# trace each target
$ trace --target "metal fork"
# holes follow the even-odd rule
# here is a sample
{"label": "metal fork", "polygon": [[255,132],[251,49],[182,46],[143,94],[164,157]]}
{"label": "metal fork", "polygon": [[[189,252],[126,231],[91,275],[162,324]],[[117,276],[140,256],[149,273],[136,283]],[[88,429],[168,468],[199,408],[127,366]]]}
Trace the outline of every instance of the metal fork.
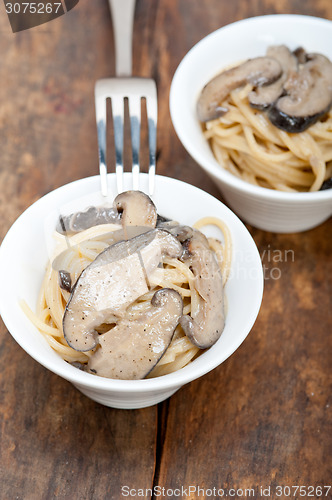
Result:
{"label": "metal fork", "polygon": [[107,178],[106,148],[106,99],[111,98],[114,133],[116,181],[118,194],[123,191],[123,156],[124,134],[124,107],[125,99],[128,99],[130,123],[132,152],[132,167],[133,189],[139,190],[140,164],[139,158],[140,144],[141,112],[141,100],[145,98],[148,127],[149,161],[148,186],[149,196],[153,196],[156,165],[157,98],[157,92],[155,80],[145,78],[131,77],[132,69],[132,38],[135,4],[135,0],[109,0],[112,17],[115,44],[116,78],[109,78],[98,80],[95,85],[95,100],[101,186],[102,195],[106,197],[108,193]]}

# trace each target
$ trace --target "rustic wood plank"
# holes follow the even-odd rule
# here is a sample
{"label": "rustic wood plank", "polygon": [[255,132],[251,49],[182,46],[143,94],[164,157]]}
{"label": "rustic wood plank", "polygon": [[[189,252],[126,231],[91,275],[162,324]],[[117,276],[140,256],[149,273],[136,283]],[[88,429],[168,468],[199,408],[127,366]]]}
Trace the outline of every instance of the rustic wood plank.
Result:
{"label": "rustic wood plank", "polygon": [[173,488],[197,484],[203,487],[254,488],[258,492],[260,486],[328,484],[331,476],[332,420],[330,409],[332,382],[331,370],[332,354],[331,282],[328,278],[332,272],[331,254],[332,240],[327,237],[332,227],[329,222],[314,230],[299,235],[276,235],[253,230],[265,267],[265,292],[261,310],[253,330],[238,351],[221,366],[201,379],[180,390],[169,402],[167,427],[158,484]]}
{"label": "rustic wood plank", "polygon": [[[1,152],[0,179],[0,235],[1,239],[19,214],[34,201],[47,192],[70,181],[98,173],[97,141],[94,111],[94,84],[96,79],[114,74],[113,41],[107,1],[82,2],[67,15],[46,25],[13,35],[4,15],[0,19],[1,72],[2,80],[0,91],[0,146]],[[111,409],[95,403],[79,393],[73,386],[40,366],[23,352],[12,339],[1,321],[0,326],[0,354],[2,367],[6,367],[0,374],[1,400],[0,499],[14,498],[28,500],[59,498],[119,498],[122,485],[140,484],[147,489],[152,485],[155,465],[157,421],[157,407],[129,412]]]}
{"label": "rustic wood plank", "polygon": [[67,382],[43,368],[25,354],[10,337],[1,322],[1,337],[0,352],[2,365],[7,368],[0,373],[0,411],[1,433],[0,464],[0,499],[14,498],[28,500],[58,498],[119,498],[122,485],[140,484],[146,488],[151,486],[154,470],[156,419],[156,408],[129,411],[107,408],[88,399]]}
{"label": "rustic wood plank", "polygon": [[[209,488],[254,488],[257,497],[262,487],[329,484],[331,475],[332,421],[330,409],[332,353],[331,284],[331,221],[314,230],[296,235],[277,235],[264,232],[248,226],[259,248],[265,270],[265,292],[261,311],[252,332],[235,354],[216,370],[180,390],[168,403],[166,429],[161,451],[161,460],[155,484],[172,490],[193,485]],[[189,10],[187,2],[176,2],[182,16],[174,14],[175,5],[163,4],[164,19],[171,17],[175,24],[164,35],[165,39],[172,39],[172,62],[206,34],[230,22],[254,15],[278,13],[292,13],[316,15],[331,19],[332,14],[330,2],[262,2],[194,2]],[[188,170],[193,163],[174,145],[173,158],[181,158],[181,174],[188,173],[186,181],[194,183],[197,179],[195,170]],[[204,182],[204,188],[216,196],[210,183]],[[192,491],[190,498],[202,498],[204,494]],[[271,498],[276,498],[276,491],[272,489]]]}

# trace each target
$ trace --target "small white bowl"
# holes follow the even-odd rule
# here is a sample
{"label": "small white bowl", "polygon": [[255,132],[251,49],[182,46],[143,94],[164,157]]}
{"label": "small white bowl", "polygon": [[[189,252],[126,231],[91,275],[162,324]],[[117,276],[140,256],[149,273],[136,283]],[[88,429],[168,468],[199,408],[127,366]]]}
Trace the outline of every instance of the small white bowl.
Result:
{"label": "small white bowl", "polygon": [[313,193],[287,193],[255,186],[234,176],[219,165],[202,133],[201,126],[196,115],[196,104],[201,90],[210,79],[226,67],[238,61],[264,55],[268,46],[272,45],[285,44],[292,50],[302,45],[307,51],[321,53],[332,59],[332,22],[324,19],[297,15],[269,15],[239,21],[224,27],[210,34],[195,45],[186,55],[175,72],[170,91],[170,111],[175,130],[180,140],[190,155],[214,180],[231,208],[244,220],[261,229],[274,232],[285,233],[303,231],[317,226],[332,215],[332,189]]}
{"label": "small white bowl", "polygon": [[[74,200],[75,209],[83,210],[92,204],[101,204],[103,199],[100,193],[100,179],[96,176],[70,183],[46,195],[31,206],[18,218],[7,234],[0,248],[0,310],[3,320],[12,336],[27,353],[42,365],[72,383],[84,394],[94,400],[107,406],[126,409],[146,407],[164,400],[185,384],[212,370],[230,356],[244,340],[253,326],[261,304],[263,289],[263,274],[261,260],[254,242],[246,228],[234,214],[219,201],[198,188],[170,178],[157,176],[154,200],[160,214],[190,225],[203,216],[212,215],[223,219],[230,228],[233,245],[233,259],[230,278],[226,286],[228,309],[225,328],[218,342],[193,362],[179,371],[158,378],[139,380],[112,380],[83,372],[65,362],[48,344],[41,334],[26,317],[19,304],[22,299],[34,310],[49,254],[48,244],[55,227],[54,215],[63,212],[64,207],[70,207]],[[111,193],[116,193],[115,174],[110,174],[108,178]],[[141,175],[142,190],[147,191],[148,182],[146,174]],[[131,175],[126,173],[124,188],[131,189]],[[207,228],[207,234],[218,237],[212,228]]]}

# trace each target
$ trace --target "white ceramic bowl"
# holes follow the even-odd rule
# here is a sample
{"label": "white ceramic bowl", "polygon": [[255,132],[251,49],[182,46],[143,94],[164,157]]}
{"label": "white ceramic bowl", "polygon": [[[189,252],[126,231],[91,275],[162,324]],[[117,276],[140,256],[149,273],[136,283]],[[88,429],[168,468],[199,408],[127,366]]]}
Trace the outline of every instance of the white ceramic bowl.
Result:
{"label": "white ceramic bowl", "polygon": [[[85,395],[104,405],[119,408],[138,408],[152,405],[167,398],[183,385],[207,373],[225,360],[238,348],[250,331],[258,313],[262,299],[263,285],[263,276],[261,260],[254,242],[244,225],[230,210],[219,201],[208,194],[192,186],[170,178],[157,176],[154,200],[160,214],[179,220],[185,224],[191,224],[203,216],[212,215],[223,219],[230,228],[233,242],[233,259],[230,278],[227,284],[228,309],[225,330],[216,344],[188,366],[172,374],[152,379],[128,381],[124,380],[112,380],[83,372],[65,362],[53,351],[40,333],[31,323],[20,308],[20,302],[23,298],[34,311],[49,253],[48,247],[51,235],[54,231],[56,216],[65,209],[83,209],[92,204],[101,204],[103,200],[100,193],[100,178],[96,176],[77,181],[64,186],[48,194],[36,202],[19,217],[7,234],[0,248],[0,313],[9,331],[21,347],[32,357],[48,369],[74,384]],[[110,193],[115,193],[115,177],[112,173],[109,178]],[[141,174],[142,187],[147,193],[147,175]],[[125,189],[131,189],[129,173],[125,178]],[[208,233],[218,237],[218,233]]]}
{"label": "white ceramic bowl", "polygon": [[309,52],[321,52],[332,60],[332,21],[307,16],[291,15],[271,15],[242,20],[226,26],[210,34],[194,46],[183,59],[176,71],[172,82],[170,96],[170,111],[174,127],[180,140],[188,152],[216,183],[230,207],[244,220],[255,226],[264,230],[283,233],[303,231],[317,226],[332,215],[332,189],[313,193],[287,193],[254,186],[234,176],[219,165],[214,157],[208,144],[203,136],[196,112],[196,102],[203,87],[213,76],[232,63],[265,54],[267,46],[285,44],[292,50],[302,45]]}

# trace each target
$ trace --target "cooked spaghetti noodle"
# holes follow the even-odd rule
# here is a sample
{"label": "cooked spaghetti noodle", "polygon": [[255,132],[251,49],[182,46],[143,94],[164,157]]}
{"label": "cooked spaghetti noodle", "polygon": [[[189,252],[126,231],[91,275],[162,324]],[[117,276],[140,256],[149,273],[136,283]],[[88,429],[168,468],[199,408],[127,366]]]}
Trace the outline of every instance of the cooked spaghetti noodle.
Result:
{"label": "cooked spaghetti noodle", "polygon": [[224,168],[236,176],[255,185],[267,188],[290,192],[305,191],[316,191],[320,189],[324,181],[332,176],[332,110],[322,119],[303,132],[297,133],[289,133],[279,129],[271,123],[265,113],[251,107],[248,100],[248,95],[253,87],[249,84],[244,87],[232,91],[225,102],[220,105],[228,109],[227,113],[220,118],[205,123],[204,135],[209,141],[215,157]]}
{"label": "cooked spaghetti noodle", "polygon": [[[78,362],[86,364],[95,350],[84,352],[76,351],[68,345],[64,337],[62,322],[66,306],[71,293],[61,288],[59,282],[58,269],[64,269],[70,273],[72,283],[76,282],[81,273],[96,257],[112,243],[112,233],[120,229],[118,224],[103,224],[80,232],[70,237],[55,233],[55,237],[57,241],[56,260],[50,263],[47,268],[41,288],[35,314],[26,303],[22,303],[22,308],[35,326],[42,333],[49,344],[65,361],[72,363]],[[149,278],[151,289],[129,306],[127,311],[132,318],[142,313],[148,306],[155,291],[161,288],[171,288],[179,292],[183,300],[183,314],[189,314],[198,296],[194,286],[194,276],[190,268],[178,259],[165,257],[162,268],[157,268]],[[199,348],[192,344],[180,325],[178,325],[170,345],[158,363],[150,373],[149,377],[161,376],[179,369],[185,366],[202,352]],[[213,238],[208,239],[210,248],[214,251],[223,276],[223,284],[226,283],[230,268],[232,247],[229,229],[222,221],[216,218],[207,217],[197,222],[193,227],[199,229],[204,226],[209,225],[217,226],[221,232],[223,243]]]}

